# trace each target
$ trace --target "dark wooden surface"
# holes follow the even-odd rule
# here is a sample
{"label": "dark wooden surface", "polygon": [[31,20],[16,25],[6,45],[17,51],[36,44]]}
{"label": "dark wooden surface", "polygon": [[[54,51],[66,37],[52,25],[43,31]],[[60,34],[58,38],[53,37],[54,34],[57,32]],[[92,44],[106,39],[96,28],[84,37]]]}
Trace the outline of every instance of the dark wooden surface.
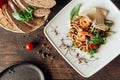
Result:
{"label": "dark wooden surface", "polygon": [[[59,54],[48,41],[45,36],[43,32],[43,28],[41,28],[29,34],[16,34],[5,30],[1,28],[0,29],[0,72],[1,72],[8,67],[14,64],[23,62],[27,62],[32,63],[36,65],[40,68],[41,68],[44,74],[45,74],[46,80],[120,80],[120,56],[119,56],[111,62],[101,70],[91,77],[87,79],[80,76],[77,72],[72,69],[69,65]],[[52,13],[50,15],[49,20],[51,20],[66,4],[71,0],[57,0],[57,5],[52,9]],[[35,46],[34,50],[30,51],[27,51],[24,47],[27,42],[32,42],[36,45]],[[113,0],[113,1],[120,9],[120,1],[118,0]],[[49,52],[50,56],[48,57],[43,58],[41,53],[48,54]],[[50,48],[50,52],[49,50],[48,48]],[[40,52],[40,53],[37,52],[41,51]],[[116,12],[115,14],[117,14]],[[52,58],[54,59],[51,59]]]}

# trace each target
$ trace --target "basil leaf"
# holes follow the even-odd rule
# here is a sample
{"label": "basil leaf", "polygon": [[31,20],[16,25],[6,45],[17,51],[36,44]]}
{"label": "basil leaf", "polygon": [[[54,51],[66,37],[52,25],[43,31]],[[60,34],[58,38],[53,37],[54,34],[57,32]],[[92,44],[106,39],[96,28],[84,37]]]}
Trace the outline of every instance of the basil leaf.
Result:
{"label": "basil leaf", "polygon": [[70,20],[74,20],[77,15],[78,15],[80,8],[80,4],[79,4],[75,6],[72,10],[70,14]]}
{"label": "basil leaf", "polygon": [[22,21],[20,22],[25,22],[26,20],[24,17],[24,15],[18,12],[14,12],[13,14],[12,12],[12,16],[17,20]]}
{"label": "basil leaf", "polygon": [[90,57],[90,58],[94,57],[94,54],[98,51],[95,49],[93,49],[89,51]]}
{"label": "basil leaf", "polygon": [[23,13],[26,19],[26,21],[34,19],[33,18],[32,13],[26,10],[24,10]]}
{"label": "basil leaf", "polygon": [[25,10],[24,9],[21,13],[17,12],[14,12],[12,15],[15,19],[19,21],[24,22],[31,20],[33,20],[33,16],[32,13],[34,9],[35,11],[36,7],[31,6],[27,6]]}
{"label": "basil leaf", "polygon": [[28,5],[26,9],[30,11],[32,11],[36,9],[36,7],[29,5],[29,7]]}

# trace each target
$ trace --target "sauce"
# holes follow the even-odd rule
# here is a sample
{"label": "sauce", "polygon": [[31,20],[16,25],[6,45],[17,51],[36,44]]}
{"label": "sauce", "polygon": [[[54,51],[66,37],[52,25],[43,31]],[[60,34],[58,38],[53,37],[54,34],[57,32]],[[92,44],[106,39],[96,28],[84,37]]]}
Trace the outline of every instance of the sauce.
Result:
{"label": "sauce", "polygon": [[0,0],[0,7],[1,9],[3,4],[7,3],[7,0]]}

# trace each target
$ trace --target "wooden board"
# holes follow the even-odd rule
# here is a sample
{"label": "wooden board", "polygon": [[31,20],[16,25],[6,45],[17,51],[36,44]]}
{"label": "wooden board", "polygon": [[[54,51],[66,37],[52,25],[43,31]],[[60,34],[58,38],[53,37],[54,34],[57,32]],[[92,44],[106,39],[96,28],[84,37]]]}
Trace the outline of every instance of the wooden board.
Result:
{"label": "wooden board", "polygon": [[[106,66],[101,70],[94,75],[88,79],[86,79],[82,77],[68,65],[68,64],[59,54],[48,41],[45,36],[43,32],[44,27],[40,28],[37,30],[31,33],[27,34],[18,34],[7,31],[0,27],[0,72],[1,72],[8,67],[14,64],[23,62],[27,62],[32,63],[38,66],[43,72],[45,74],[46,80],[119,80],[120,78],[120,56],[119,56],[114,60]],[[71,0],[57,0],[57,5],[52,9],[52,12],[49,17],[49,22],[67,3]],[[26,43],[29,43],[27,42],[32,42],[35,44],[35,48],[31,51],[28,51],[24,48]],[[117,5],[120,9],[120,1],[118,0],[111,0]],[[43,56],[44,53],[45,59]]]}

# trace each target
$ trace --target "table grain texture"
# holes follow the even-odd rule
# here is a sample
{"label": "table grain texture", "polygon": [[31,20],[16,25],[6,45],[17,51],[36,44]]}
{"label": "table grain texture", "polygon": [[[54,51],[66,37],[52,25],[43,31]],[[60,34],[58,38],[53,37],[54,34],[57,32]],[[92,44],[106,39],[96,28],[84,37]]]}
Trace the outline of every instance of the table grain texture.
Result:
{"label": "table grain texture", "polygon": [[[44,27],[43,27],[31,33],[27,34],[19,34],[13,33],[3,29],[4,28],[0,28],[0,72],[1,72],[8,67],[14,64],[19,63],[28,62],[37,65],[43,72],[45,76],[46,80],[120,80],[120,56],[119,56],[98,72],[91,77],[89,78],[84,78],[75,71],[60,55],[50,43],[46,38],[43,32]],[[49,17],[48,22],[66,5],[72,0],[57,0],[57,5],[53,8],[51,9],[51,13]],[[29,51],[24,48],[26,43],[29,43],[27,42],[32,42],[35,44],[35,48],[31,51]],[[120,0],[112,0],[119,9],[120,9]],[[116,12],[115,14],[117,14]]]}

